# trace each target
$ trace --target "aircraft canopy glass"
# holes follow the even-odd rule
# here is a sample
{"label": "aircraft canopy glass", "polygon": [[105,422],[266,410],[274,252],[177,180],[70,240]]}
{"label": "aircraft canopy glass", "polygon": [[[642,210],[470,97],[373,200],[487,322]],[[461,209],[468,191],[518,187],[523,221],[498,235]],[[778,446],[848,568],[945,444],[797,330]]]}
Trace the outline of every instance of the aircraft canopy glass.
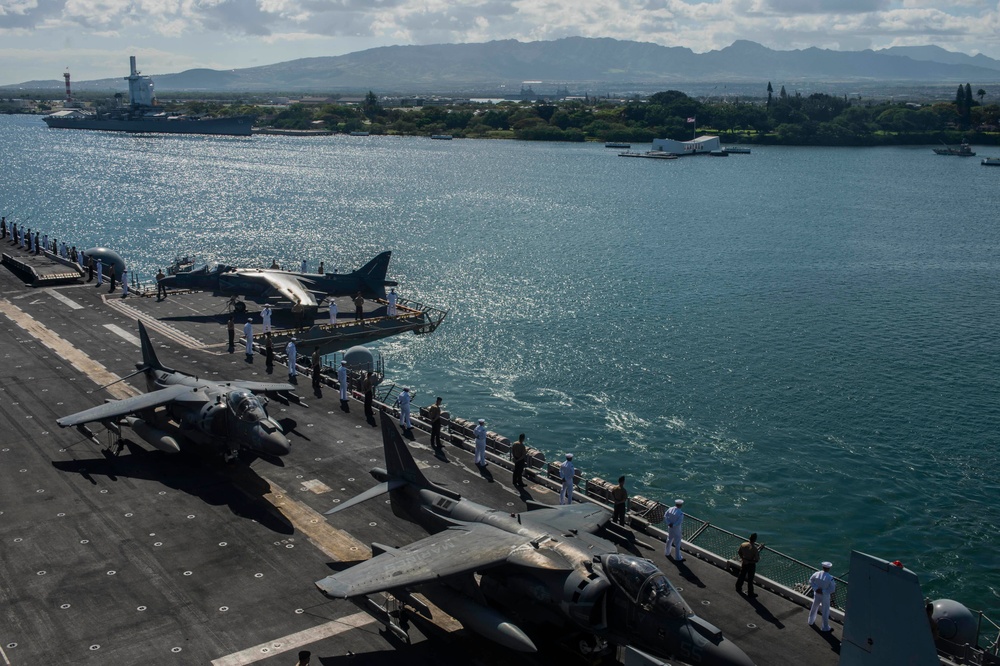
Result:
{"label": "aircraft canopy glass", "polygon": [[649,560],[617,554],[612,554],[603,559],[603,567],[613,581],[631,600],[658,615],[674,618],[688,617],[692,612],[685,602],[664,574]]}
{"label": "aircraft canopy glass", "polygon": [[266,418],[266,414],[263,406],[259,399],[254,394],[247,390],[238,390],[231,390],[227,395],[227,402],[232,412],[236,415],[239,420],[249,422],[255,422]]}

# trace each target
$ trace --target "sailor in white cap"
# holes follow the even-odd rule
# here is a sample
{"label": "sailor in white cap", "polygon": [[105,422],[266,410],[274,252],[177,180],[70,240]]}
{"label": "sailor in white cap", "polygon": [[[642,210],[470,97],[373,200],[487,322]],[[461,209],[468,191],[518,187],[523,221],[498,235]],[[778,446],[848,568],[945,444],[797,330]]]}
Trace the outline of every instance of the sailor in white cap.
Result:
{"label": "sailor in white cap", "polygon": [[397,404],[399,405],[400,413],[399,419],[400,427],[410,431],[412,427],[410,416],[411,397],[410,390],[407,386],[397,398]]}
{"label": "sailor in white cap", "polygon": [[253,330],[252,317],[248,317],[244,327],[246,362],[252,362],[254,353],[253,342],[253,337],[254,333]]}
{"label": "sailor in white cap", "polygon": [[287,344],[285,349],[287,357],[287,362],[289,375],[289,381],[294,381],[297,375],[296,361],[297,353],[296,345],[297,339],[296,337],[292,337]]}
{"label": "sailor in white cap", "polygon": [[265,334],[272,331],[271,319],[272,315],[272,310],[270,305],[266,304],[263,308],[261,312],[263,328],[263,333]]}
{"label": "sailor in white cap", "polygon": [[675,553],[673,557],[674,561],[683,561],[684,557],[681,554],[682,536],[682,526],[684,515],[683,508],[684,500],[679,498],[674,500],[674,506],[667,510],[665,514],[664,520],[667,527],[668,535],[665,547],[664,555],[670,557],[671,548],[673,548]]}
{"label": "sailor in white cap", "polygon": [[340,364],[337,370],[337,374],[340,393],[340,398],[342,406],[348,405],[348,381],[347,377],[348,371],[346,360],[341,360]]}
{"label": "sailor in white cap", "polygon": [[387,316],[397,316],[397,300],[398,296],[393,287],[387,296]]}
{"label": "sailor in white cap", "polygon": [[477,426],[472,430],[475,437],[475,454],[474,461],[477,466],[486,467],[488,464],[486,457],[486,441],[487,431],[485,427],[486,423],[485,419],[479,418]]}
{"label": "sailor in white cap", "polygon": [[575,469],[572,461],[574,456],[571,452],[565,455],[565,461],[561,463],[559,473],[562,483],[560,491],[560,505],[570,505],[572,502],[572,498],[574,486],[574,481]]}
{"label": "sailor in white cap", "polygon": [[337,322],[338,312],[338,307],[335,301],[331,299],[329,306],[329,323],[334,326]]}
{"label": "sailor in white cap", "polygon": [[814,593],[813,600],[808,617],[808,625],[813,625],[821,608],[823,622],[821,631],[826,632],[832,632],[829,621],[831,597],[836,589],[836,583],[830,571],[832,563],[824,560],[821,564],[822,569],[813,573],[809,580],[809,584]]}

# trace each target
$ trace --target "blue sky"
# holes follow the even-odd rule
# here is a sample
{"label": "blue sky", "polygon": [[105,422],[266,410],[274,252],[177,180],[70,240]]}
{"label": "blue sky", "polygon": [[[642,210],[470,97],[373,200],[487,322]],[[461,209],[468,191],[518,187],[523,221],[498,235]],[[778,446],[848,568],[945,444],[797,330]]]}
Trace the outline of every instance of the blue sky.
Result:
{"label": "blue sky", "polygon": [[76,81],[126,75],[129,55],[136,55],[142,72],[155,75],[202,67],[217,69],[243,68],[308,57],[337,55],[384,45],[478,42],[500,39],[547,40],[570,36],[605,37],[687,47],[699,53],[724,47],[739,39],[748,39],[778,50],[815,47],[843,50],[933,44],[951,50],[1000,58],[1000,3],[973,0],[452,0],[109,0],[0,0],[0,85],[40,79],[60,79],[67,67]]}

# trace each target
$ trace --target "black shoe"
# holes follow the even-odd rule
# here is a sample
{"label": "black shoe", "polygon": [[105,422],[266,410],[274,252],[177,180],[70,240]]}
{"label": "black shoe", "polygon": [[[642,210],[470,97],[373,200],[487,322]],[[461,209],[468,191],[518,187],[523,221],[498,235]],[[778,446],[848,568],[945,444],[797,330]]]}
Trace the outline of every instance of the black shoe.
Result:
{"label": "black shoe", "polygon": [[735,589],[737,593],[742,594],[740,595],[744,594],[744,593],[741,587],[737,586]]}
{"label": "black shoe", "polygon": [[755,598],[758,597],[758,594],[754,593],[749,593],[747,596],[751,598]]}

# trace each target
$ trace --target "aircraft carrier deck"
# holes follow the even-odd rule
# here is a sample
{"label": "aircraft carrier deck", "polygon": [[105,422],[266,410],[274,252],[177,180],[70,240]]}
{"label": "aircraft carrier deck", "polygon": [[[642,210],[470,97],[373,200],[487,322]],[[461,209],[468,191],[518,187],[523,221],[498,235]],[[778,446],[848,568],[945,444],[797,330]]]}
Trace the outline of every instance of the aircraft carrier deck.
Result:
{"label": "aircraft carrier deck", "polygon": [[[97,388],[131,372],[140,356],[135,314],[144,314],[158,355],[165,364],[193,374],[222,378],[267,379],[262,356],[247,364],[238,343],[235,354],[226,353],[223,300],[204,294],[123,300],[89,284],[33,288],[9,271],[0,268],[0,428],[0,608],[0,664],[277,664],[294,665],[298,650],[310,649],[313,664],[500,664],[569,663],[557,642],[533,656],[510,652],[450,623],[411,630],[412,645],[401,643],[351,603],[327,601],[313,585],[331,572],[331,563],[368,558],[370,541],[402,546],[425,535],[418,527],[395,518],[382,497],[325,519],[322,512],[374,485],[367,470],[383,464],[380,430],[366,422],[359,402],[343,413],[334,389],[314,397],[306,377],[300,377],[301,395],[308,406],[270,402],[269,413],[291,426],[292,449],[281,468],[258,460],[250,469],[172,456],[130,440],[117,458],[107,450],[113,436],[96,426],[94,439],[56,425],[55,418],[141,391],[138,377],[102,390]],[[837,664],[841,626],[830,636],[806,626],[806,608],[761,589],[756,600],[735,594],[733,575],[692,556],[679,565],[663,558],[662,544],[639,534],[651,546],[637,551],[655,561],[682,591],[689,604],[762,666]],[[482,504],[520,512],[529,498],[556,504],[556,493],[534,482],[519,494],[510,486],[510,473],[491,464],[491,479],[478,472],[468,452],[452,444],[437,458],[420,431],[410,449],[429,477]],[[279,364],[274,376],[283,381],[285,373]]]}

